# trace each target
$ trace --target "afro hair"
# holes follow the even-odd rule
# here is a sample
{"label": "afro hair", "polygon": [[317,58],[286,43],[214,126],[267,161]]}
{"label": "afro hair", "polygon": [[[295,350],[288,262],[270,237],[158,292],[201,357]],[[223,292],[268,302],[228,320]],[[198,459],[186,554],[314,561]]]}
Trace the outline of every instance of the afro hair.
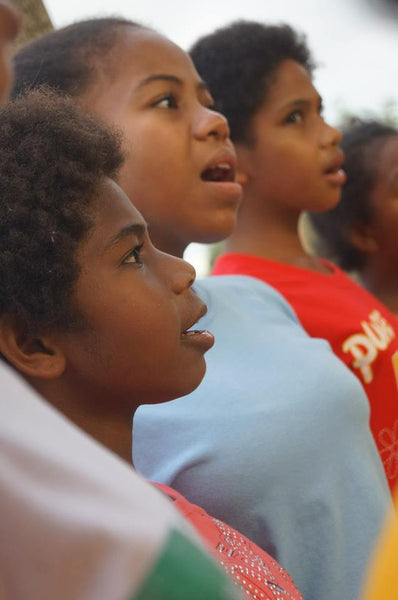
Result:
{"label": "afro hair", "polygon": [[265,101],[277,69],[284,60],[289,59],[296,61],[312,74],[313,64],[304,36],[297,33],[288,25],[269,25],[242,20],[233,23],[199,39],[190,50],[191,57],[199,73],[208,86],[215,102],[215,108],[227,117],[230,127],[232,141],[246,143],[250,142],[250,126],[252,119]]}
{"label": "afro hair", "polygon": [[93,118],[85,116],[70,99],[60,97],[47,90],[35,90],[0,109],[0,315],[7,314],[23,320],[27,330],[34,334],[52,329],[67,330],[82,324],[81,316],[73,305],[73,288],[79,273],[76,252],[81,241],[90,229],[93,222],[91,204],[98,195],[99,186],[105,177],[115,178],[123,162],[120,135]]}

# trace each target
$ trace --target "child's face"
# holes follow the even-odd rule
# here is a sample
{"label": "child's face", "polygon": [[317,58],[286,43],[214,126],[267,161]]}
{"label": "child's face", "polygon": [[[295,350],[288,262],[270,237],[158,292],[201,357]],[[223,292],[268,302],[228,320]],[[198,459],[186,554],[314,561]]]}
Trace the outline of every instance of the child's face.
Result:
{"label": "child's face", "polygon": [[338,147],[341,137],[339,132],[325,123],[321,115],[321,100],[306,70],[293,60],[285,60],[278,68],[265,103],[252,120],[253,146],[238,146],[238,157],[244,160],[244,169],[249,177],[248,190],[258,198],[265,199],[268,208],[274,204],[276,211],[285,208],[300,212],[302,210],[329,210],[338,203],[340,196],[340,189],[345,180],[345,174],[341,169],[343,154]]}
{"label": "child's face", "polygon": [[236,160],[225,118],[209,109],[212,104],[211,96],[201,81],[189,57],[178,47],[163,37],[146,30],[123,27],[109,59],[113,69],[113,77],[107,73],[99,77],[80,101],[87,108],[120,127],[126,136],[129,155],[121,174],[120,185],[137,206],[149,224],[154,244],[164,250],[179,256],[190,242],[212,242],[223,238],[232,232],[242,188],[234,181]]}
{"label": "child's face", "polygon": [[398,246],[397,242],[398,222],[398,136],[393,136],[386,140],[378,154],[377,159],[377,182],[371,194],[370,199],[372,211],[372,219],[369,225],[371,237],[375,240],[378,252],[382,254],[386,261],[391,261],[396,264],[398,260]]}
{"label": "child's face", "polygon": [[186,262],[158,251],[150,242],[144,220],[115,182],[105,179],[93,208],[95,217],[94,226],[78,251],[77,258],[81,271],[76,284],[74,301],[88,324],[79,331],[54,333],[52,337],[66,358],[66,368],[63,375],[70,391],[75,390],[77,398],[93,404],[96,410],[109,410],[113,415],[122,413],[130,417],[138,404],[165,401],[189,393],[198,386],[205,372],[204,353],[214,344],[213,336],[207,332],[186,332],[205,313],[205,305],[193,292],[191,287],[195,274],[193,268]]}

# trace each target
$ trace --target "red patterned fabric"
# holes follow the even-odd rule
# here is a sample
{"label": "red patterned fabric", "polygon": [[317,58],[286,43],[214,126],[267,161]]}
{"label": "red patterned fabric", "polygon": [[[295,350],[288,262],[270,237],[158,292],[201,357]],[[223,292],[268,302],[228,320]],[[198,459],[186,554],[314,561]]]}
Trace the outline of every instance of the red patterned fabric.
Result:
{"label": "red patterned fabric", "polygon": [[296,587],[291,578],[281,566],[263,550],[237,531],[219,520],[211,517],[201,508],[189,502],[180,494],[174,490],[162,484],[154,484],[174,501],[174,506],[198,532],[203,541],[214,556],[221,564],[236,583],[241,587],[245,597],[258,600],[303,600],[302,595]]}

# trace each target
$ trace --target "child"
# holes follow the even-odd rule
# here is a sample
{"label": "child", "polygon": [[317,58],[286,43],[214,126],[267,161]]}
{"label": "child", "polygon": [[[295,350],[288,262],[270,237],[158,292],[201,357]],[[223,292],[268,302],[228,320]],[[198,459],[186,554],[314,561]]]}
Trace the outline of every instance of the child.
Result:
{"label": "child", "polygon": [[327,256],[333,260],[343,269],[356,272],[359,276],[362,284],[385,304],[393,313],[398,314],[397,242],[396,201],[398,186],[398,129],[375,121],[364,121],[358,120],[345,130],[342,142],[345,158],[344,168],[347,175],[347,183],[343,186],[341,202],[332,210],[322,213],[311,213],[310,219],[319,237],[318,252],[322,255]]}
{"label": "child", "polygon": [[[257,258],[240,253],[235,275],[225,275],[198,282],[196,288],[208,304],[208,312],[201,324],[215,332],[217,343],[208,355],[208,369],[203,383],[190,397],[160,406],[140,407],[134,419],[134,456],[136,467],[148,477],[168,484],[247,534],[287,566],[308,600],[355,599],[384,510],[386,488],[381,463],[369,430],[369,405],[361,383],[318,336],[310,338],[294,325],[296,316],[279,294],[247,270],[247,264],[262,262],[266,249],[275,261],[263,260],[266,266],[275,265],[274,273],[282,272],[282,283],[289,282],[285,269],[294,269],[297,292],[308,290],[309,311],[315,316],[313,287],[302,283],[303,276],[335,281],[327,266],[305,256],[299,244],[296,228],[299,215],[304,208],[328,209],[337,202],[344,176],[340,170],[343,153],[338,149],[339,133],[324,123],[320,115],[320,99],[310,80],[311,61],[305,44],[289,27],[242,23],[217,32],[196,45],[192,55],[215,97],[217,107],[227,115],[237,147],[242,174],[247,177],[237,228],[229,243],[247,245],[233,248],[235,252],[258,253]],[[388,372],[387,401],[395,404],[396,394],[391,358],[398,340],[392,339],[375,364],[377,385],[383,385],[383,370]],[[326,313],[331,323],[342,318],[337,310]],[[218,273],[225,263],[220,262],[215,268]],[[361,328],[362,312],[355,327]],[[354,304],[363,291],[357,289]],[[235,254],[222,260],[234,261]],[[347,336],[358,332],[349,328]]]}
{"label": "child", "polygon": [[[385,432],[394,432],[398,426],[398,328],[394,318],[384,306],[330,263],[308,256],[301,245],[297,230],[299,217],[304,210],[321,212],[335,207],[340,198],[340,189],[346,178],[342,170],[343,154],[338,146],[341,134],[322,119],[322,101],[312,83],[312,60],[304,41],[288,27],[263,25],[243,22],[228,27],[198,41],[192,50],[192,56],[201,75],[209,86],[218,107],[229,118],[232,138],[236,143],[240,169],[248,178],[237,226],[227,243],[227,253],[216,262],[214,274],[244,274],[264,280],[281,292],[293,307],[307,332],[312,336],[327,339],[336,354],[351,368],[364,386],[371,404],[371,428],[382,457],[391,488],[398,482],[398,457],[394,446],[385,447]],[[234,95],[229,92],[237,80],[240,84]]]}
{"label": "child", "polygon": [[[131,468],[70,423],[33,392],[8,365],[0,361],[0,401],[1,511],[2,516],[0,554],[1,573],[0,596],[6,598],[40,600],[46,598],[90,600],[120,600],[128,597],[137,600],[174,599],[184,596],[199,600],[236,598],[231,584],[196,542],[183,519],[170,503],[134,473]],[[0,0],[0,98],[6,97],[12,76],[9,59],[11,43],[18,33],[20,18],[8,4]]]}
{"label": "child", "polygon": [[[17,369],[44,398],[84,430],[128,462],[131,454],[131,417],[140,402],[166,401],[189,392],[199,384],[205,369],[204,354],[213,344],[213,334],[192,327],[205,312],[205,305],[190,289],[195,277],[193,268],[182,260],[160,252],[151,245],[145,222],[115,181],[123,161],[118,138],[95,120],[84,117],[69,100],[35,92],[10,105],[0,113],[1,148],[0,153],[1,216],[0,245],[0,349],[2,357]],[[282,593],[297,600],[302,597],[282,568],[254,544],[223,523],[215,520],[163,485],[163,491],[201,534],[206,544],[248,597],[276,599]]]}
{"label": "child", "polygon": [[[218,342],[210,352],[210,370],[198,395],[143,411],[135,426],[134,442],[136,465],[154,480],[168,484],[173,480],[179,490],[186,489],[190,500],[199,503],[201,497],[220,519],[225,513],[263,547],[287,560],[313,597],[340,598],[349,589],[354,591],[387,506],[385,478],[368,429],[368,402],[359,383],[331,352],[326,342],[308,337],[284,298],[260,280],[237,275],[203,281],[196,287],[209,303],[208,323],[216,330]],[[214,129],[215,115],[188,92],[201,81],[183,51],[153,32],[122,21],[104,20],[72,25],[34,42],[16,56],[16,92],[26,85],[49,84],[72,97],[87,110],[119,124],[133,153],[122,170],[121,182],[130,196],[136,199],[161,249],[180,254],[189,241],[215,239],[215,225],[220,238],[232,229],[230,183],[203,181],[200,176],[215,158],[229,149]],[[298,405],[303,408],[294,436],[289,429],[289,445],[286,441],[286,424]],[[139,91],[155,78],[161,88],[143,99]],[[184,155],[174,162],[169,150],[172,144],[185,145]],[[220,178],[231,163],[227,161],[207,175]],[[208,137],[193,134],[203,122]],[[225,211],[218,211],[219,193],[225,201]],[[140,169],[134,167],[134,158],[139,161]],[[319,398],[325,399],[319,411]],[[134,171],[136,179],[126,177]],[[181,207],[183,218],[175,212]],[[148,411],[153,417],[145,422]]]}
{"label": "child", "polygon": [[[153,242],[162,250],[181,257],[187,245],[192,242],[212,242],[223,239],[232,232],[242,188],[235,181],[235,155],[225,118],[212,110],[213,101],[206,87],[197,74],[189,57],[175,44],[147,28],[123,19],[110,18],[84,21],[46,35],[23,48],[15,57],[15,79],[14,96],[26,87],[31,88],[45,84],[75,98],[84,109],[100,116],[121,128],[125,134],[127,158],[120,175],[120,184],[130,198],[133,194],[138,209],[142,211],[150,226]],[[156,186],[147,184],[156,179]],[[167,191],[168,201],[163,200]]]}

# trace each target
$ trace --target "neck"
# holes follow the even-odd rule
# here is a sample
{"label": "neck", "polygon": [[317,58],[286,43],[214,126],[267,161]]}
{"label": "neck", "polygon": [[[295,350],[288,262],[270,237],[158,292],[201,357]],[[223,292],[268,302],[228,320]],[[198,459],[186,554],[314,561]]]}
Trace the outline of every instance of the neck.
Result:
{"label": "neck", "polygon": [[304,249],[298,233],[298,224],[300,216],[299,211],[279,212],[265,209],[266,199],[262,199],[261,210],[251,210],[251,199],[244,197],[236,228],[226,243],[226,251],[229,252],[249,254],[292,265],[312,270],[324,272],[329,270],[319,260],[308,255]]}
{"label": "neck", "polygon": [[398,314],[398,286],[397,265],[395,265],[384,261],[369,261],[369,263],[360,273],[361,280],[365,288],[369,291],[388,307],[391,312]]}
{"label": "neck", "polygon": [[132,420],[134,411],[116,415],[113,410],[109,411],[101,408],[106,405],[98,398],[94,398],[92,404],[87,403],[87,395],[82,396],[75,392],[71,393],[59,380],[29,380],[33,386],[47,401],[84,431],[128,463],[132,465]]}

